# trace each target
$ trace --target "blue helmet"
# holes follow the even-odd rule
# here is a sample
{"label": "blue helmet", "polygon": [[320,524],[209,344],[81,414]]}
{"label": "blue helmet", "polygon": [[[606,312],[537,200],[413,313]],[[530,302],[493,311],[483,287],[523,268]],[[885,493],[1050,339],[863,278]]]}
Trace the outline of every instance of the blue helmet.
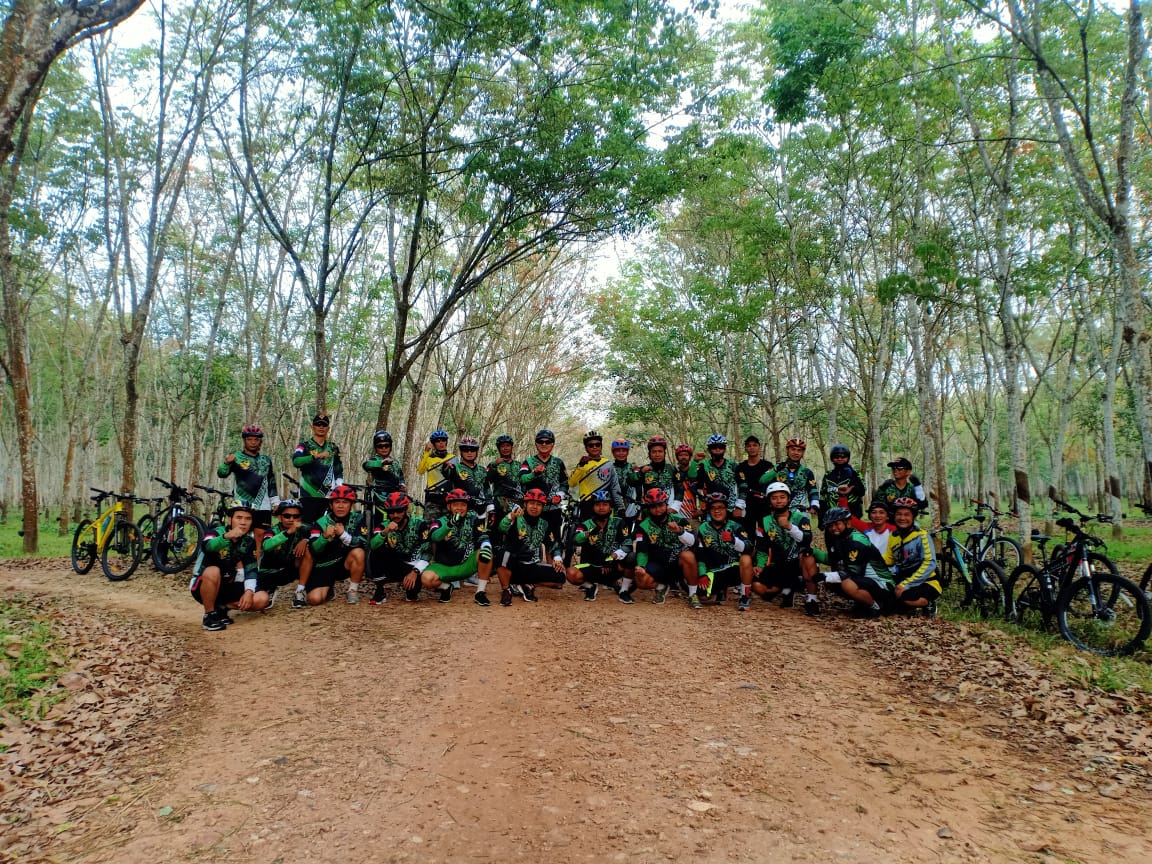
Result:
{"label": "blue helmet", "polygon": [[448,441],[449,437],[446,431],[442,429],[438,429],[430,434],[429,438],[430,442],[441,441]]}
{"label": "blue helmet", "polygon": [[707,440],[707,447],[710,448],[716,446],[727,446],[727,442],[726,438],[723,434],[713,433]]}
{"label": "blue helmet", "polygon": [[603,489],[598,489],[591,494],[589,500],[594,503],[602,502],[611,503],[611,498],[607,490]]}
{"label": "blue helmet", "polygon": [[614,439],[611,443],[611,449],[630,449],[630,442],[626,439]]}

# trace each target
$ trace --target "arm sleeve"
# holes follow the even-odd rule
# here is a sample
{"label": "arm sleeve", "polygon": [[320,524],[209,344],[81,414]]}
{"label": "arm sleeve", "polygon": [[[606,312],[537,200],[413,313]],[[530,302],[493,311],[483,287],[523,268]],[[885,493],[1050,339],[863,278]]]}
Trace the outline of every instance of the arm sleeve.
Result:
{"label": "arm sleeve", "polygon": [[310,450],[304,441],[295,448],[291,461],[294,467],[301,468],[311,464],[314,460]]}
{"label": "arm sleeve", "polygon": [[217,476],[222,479],[228,477],[232,470],[232,465],[225,462],[221,462],[217,469]]}
{"label": "arm sleeve", "polygon": [[287,536],[283,531],[277,530],[273,533],[265,537],[262,546],[264,551],[269,551],[277,549],[287,541]]}
{"label": "arm sleeve", "polygon": [[219,553],[225,551],[229,548],[231,541],[223,537],[222,533],[208,537],[204,541],[204,550],[214,553]]}
{"label": "arm sleeve", "polygon": [[418,464],[417,471],[419,475],[424,475],[433,467],[434,463],[431,456],[432,451],[424,451]]}

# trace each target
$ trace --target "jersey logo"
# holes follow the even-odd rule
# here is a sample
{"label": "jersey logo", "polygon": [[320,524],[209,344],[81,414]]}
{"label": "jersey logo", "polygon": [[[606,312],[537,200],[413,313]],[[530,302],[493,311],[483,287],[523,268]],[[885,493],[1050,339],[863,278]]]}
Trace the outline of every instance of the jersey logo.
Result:
{"label": "jersey logo", "polygon": [[849,561],[855,561],[858,556],[858,550],[853,550],[849,552],[848,557]]}

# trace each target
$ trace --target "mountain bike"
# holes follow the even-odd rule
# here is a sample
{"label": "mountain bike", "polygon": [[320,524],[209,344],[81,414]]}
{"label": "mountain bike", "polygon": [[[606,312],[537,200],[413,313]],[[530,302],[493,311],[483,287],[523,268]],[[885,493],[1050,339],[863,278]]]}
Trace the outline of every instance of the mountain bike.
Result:
{"label": "mountain bike", "polygon": [[218,497],[218,501],[206,523],[206,528],[211,529],[228,523],[227,504],[231,494],[225,491],[211,487],[200,485],[194,485],[193,488]]}
{"label": "mountain bike", "polygon": [[195,560],[206,529],[204,522],[199,518],[185,509],[185,504],[202,500],[188,490],[154,476],[153,480],[168,489],[167,500],[170,504],[156,516],[156,529],[151,548],[152,563],[159,572],[174,574],[190,566]]}
{"label": "mountain bike", "polygon": [[[144,547],[139,527],[127,517],[126,504],[134,500],[135,495],[124,495],[92,488],[97,514],[94,520],[85,519],[78,524],[73,537],[71,551],[71,562],[75,573],[84,574],[90,571],[98,556],[104,573],[110,581],[120,581],[128,578],[135,570],[143,557]],[[109,498],[114,499],[114,504],[101,512],[102,503]]]}
{"label": "mountain bike", "polygon": [[156,521],[156,512],[166,499],[162,497],[149,498],[135,497],[134,503],[144,506],[147,510],[135,521],[140,530],[145,549],[150,551],[152,542],[155,535]]}
{"label": "mountain bike", "polygon": [[952,523],[942,525],[931,532],[932,537],[939,536],[941,548],[938,557],[938,577],[942,590],[942,599],[946,604],[961,608],[972,608],[983,618],[996,614],[1005,614],[1007,610],[1008,582],[1002,567],[990,557],[982,558],[977,554],[982,547],[970,542],[962,543],[954,537],[955,529],[969,522],[982,522],[982,516],[969,516]]}
{"label": "mountain bike", "polygon": [[[1016,518],[1018,514],[999,511],[991,505],[975,499],[970,499],[977,511],[974,517],[981,526],[977,531],[969,533],[966,544],[980,561],[991,557],[1006,573],[1010,573],[1023,562],[1022,545],[1013,538],[1003,533],[999,521],[999,517],[1008,516]],[[992,517],[987,529],[983,528],[983,511],[988,511]]]}
{"label": "mountain bike", "polygon": [[[1054,618],[1063,638],[1082,650],[1109,656],[1133,653],[1144,643],[1152,629],[1152,614],[1147,597],[1136,583],[1101,566],[1093,567],[1089,560],[1092,537],[1083,527],[1090,521],[1109,522],[1110,518],[1102,514],[1090,517],[1057,500],[1058,506],[1075,511],[1080,522],[1066,515],[1055,522],[1068,533],[1068,541],[1056,548],[1041,566],[1020,565],[1010,577],[1013,616],[1018,623],[1049,629]],[[1042,549],[1048,539],[1039,534],[1035,538]]]}

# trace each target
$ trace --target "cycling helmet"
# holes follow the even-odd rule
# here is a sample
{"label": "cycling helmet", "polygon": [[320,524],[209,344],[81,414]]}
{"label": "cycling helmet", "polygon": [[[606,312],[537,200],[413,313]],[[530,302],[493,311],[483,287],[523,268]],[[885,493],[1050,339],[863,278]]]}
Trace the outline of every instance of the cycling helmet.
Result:
{"label": "cycling helmet", "polygon": [[707,447],[710,448],[720,446],[727,447],[727,438],[722,434],[716,433],[709,436],[707,440]]}
{"label": "cycling helmet", "polygon": [[526,491],[523,498],[525,503],[534,502],[546,504],[548,500],[547,495],[540,489],[533,488]]}
{"label": "cycling helmet", "polygon": [[824,525],[829,527],[832,523],[841,521],[850,522],[852,515],[850,511],[846,508],[838,507],[833,507],[824,516]]}
{"label": "cycling helmet", "polygon": [[890,512],[888,504],[882,500],[878,499],[871,502],[867,510],[869,513],[876,509],[881,509],[888,513]]}
{"label": "cycling helmet", "polygon": [[241,433],[242,437],[253,437],[264,438],[264,431],[259,425],[248,425],[243,428]]}
{"label": "cycling helmet", "polygon": [[465,436],[458,439],[457,446],[457,450],[470,449],[479,450],[479,442],[474,436]]}
{"label": "cycling helmet", "polygon": [[534,439],[537,443],[548,442],[555,443],[555,436],[552,430],[547,428],[541,428],[536,434]]}
{"label": "cycling helmet", "polygon": [[668,503],[669,497],[667,493],[663,490],[658,488],[654,488],[646,492],[643,499],[643,503],[647,506],[651,506]]}
{"label": "cycling helmet", "polygon": [[678,454],[685,452],[691,453],[693,449],[690,445],[685,443],[681,443],[675,447],[675,453]]}
{"label": "cycling helmet", "polygon": [[611,449],[630,449],[630,443],[625,439],[614,439],[611,443]]}
{"label": "cycling helmet", "polygon": [[839,457],[850,458],[850,452],[848,447],[842,444],[834,444],[830,450],[830,458],[835,458]]}
{"label": "cycling helmet", "polygon": [[294,508],[302,511],[302,505],[297,499],[291,498],[281,499],[275,509],[275,513],[279,514],[290,508]]}
{"label": "cycling helmet", "polygon": [[586,445],[594,441],[603,442],[603,436],[595,430],[588,430],[583,437],[583,444]]}
{"label": "cycling helmet", "polygon": [[611,503],[611,497],[608,491],[604,489],[599,489],[590,494],[589,500],[593,503],[597,503],[602,502]]}
{"label": "cycling helmet", "polygon": [[443,441],[448,442],[449,437],[446,431],[442,429],[438,429],[429,435],[429,442]]}
{"label": "cycling helmet", "polygon": [[647,448],[649,451],[656,446],[660,446],[667,449],[667,440],[662,436],[658,435],[654,435],[647,441]]}
{"label": "cycling helmet", "polygon": [[373,440],[374,445],[387,444],[391,445],[393,442],[392,434],[386,430],[378,430],[374,433]]}
{"label": "cycling helmet", "polygon": [[723,504],[726,508],[728,505],[728,498],[724,493],[720,492],[709,493],[706,499],[707,506],[710,507],[715,504]]}
{"label": "cycling helmet", "polygon": [[382,504],[383,509],[387,512],[397,512],[405,510],[411,503],[410,497],[404,492],[397,491],[389,494],[383,499]]}
{"label": "cycling helmet", "polygon": [[790,439],[786,443],[786,447],[798,447],[802,449],[806,449],[806,442],[803,438],[795,437]]}
{"label": "cycling helmet", "polygon": [[230,498],[225,503],[225,509],[229,516],[238,511],[244,511],[254,515],[255,511],[253,506],[237,498]]}
{"label": "cycling helmet", "polygon": [[352,487],[345,484],[334,487],[330,492],[328,496],[330,500],[339,500],[356,501],[356,492]]}
{"label": "cycling helmet", "polygon": [[504,445],[504,444],[513,445],[514,443],[512,436],[505,434],[501,434],[496,438],[495,443],[497,447]]}
{"label": "cycling helmet", "polygon": [[447,493],[445,500],[448,504],[454,501],[462,501],[467,502],[471,500],[468,492],[461,488],[456,488]]}
{"label": "cycling helmet", "polygon": [[776,481],[769,484],[766,488],[765,494],[770,496],[772,494],[776,492],[783,492],[791,496],[792,492],[791,488],[785,483],[780,481]]}
{"label": "cycling helmet", "polygon": [[919,502],[912,498],[908,497],[901,497],[894,500],[891,505],[891,510],[894,511],[901,508],[906,508],[911,510],[914,512],[919,509]]}

